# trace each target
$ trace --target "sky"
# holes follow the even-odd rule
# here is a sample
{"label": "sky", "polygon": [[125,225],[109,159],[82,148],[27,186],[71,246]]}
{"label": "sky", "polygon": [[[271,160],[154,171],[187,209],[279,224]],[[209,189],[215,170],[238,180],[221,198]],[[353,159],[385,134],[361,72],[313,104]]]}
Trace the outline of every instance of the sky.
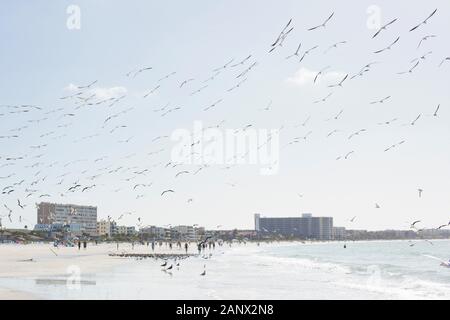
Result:
{"label": "sky", "polygon": [[[412,221],[421,220],[421,227],[436,227],[450,221],[450,152],[448,140],[450,136],[450,95],[448,88],[450,73],[450,48],[448,32],[450,25],[448,1],[409,1],[408,5],[387,1],[318,1],[306,4],[302,1],[118,1],[43,1],[36,3],[25,1],[3,1],[0,5],[0,30],[2,58],[0,62],[0,187],[2,225],[8,228],[36,224],[36,203],[43,201],[97,206],[99,219],[114,218],[130,211],[119,223],[131,225],[163,225],[201,224],[209,228],[254,228],[253,215],[259,213],[264,216],[296,216],[306,212],[319,216],[333,216],[335,225],[355,229],[408,229]],[[257,136],[245,149],[216,154],[217,163],[207,162],[192,164],[177,161],[173,153],[193,135],[194,152],[207,154],[232,141],[233,133]],[[199,124],[216,140],[199,142],[195,132]],[[245,158],[246,152],[259,146],[255,163]],[[291,18],[282,41],[272,46]],[[427,18],[436,9],[436,13],[416,30],[408,31]],[[333,13],[331,19],[322,27],[308,31],[312,27],[320,25]],[[379,27],[396,20],[373,38]],[[352,77],[370,63],[370,68],[360,76]],[[375,54],[398,39],[390,49]],[[180,133],[184,138],[182,143],[174,138]],[[299,56],[287,57],[295,53],[300,43]],[[244,159],[236,165],[229,159]],[[271,147],[264,155],[264,144]],[[344,79],[342,86],[331,87]],[[388,97],[383,103],[371,103]]]}

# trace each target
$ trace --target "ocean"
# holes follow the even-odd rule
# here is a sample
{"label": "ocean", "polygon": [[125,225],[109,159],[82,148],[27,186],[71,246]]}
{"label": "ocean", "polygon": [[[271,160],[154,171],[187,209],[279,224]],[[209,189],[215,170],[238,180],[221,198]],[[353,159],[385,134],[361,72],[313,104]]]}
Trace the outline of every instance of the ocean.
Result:
{"label": "ocean", "polygon": [[[180,265],[176,268],[176,262],[169,260],[167,264],[175,267],[170,271],[163,271],[162,260],[140,260],[121,258],[120,263],[96,272],[83,273],[82,269],[74,273],[80,276],[76,281],[64,271],[50,276],[0,277],[0,287],[21,291],[45,299],[264,299],[450,299],[450,268],[441,267],[438,259],[447,260],[450,256],[450,240],[436,240],[431,243],[424,241],[371,241],[347,242],[344,249],[344,242],[302,243],[298,242],[292,243],[253,244],[218,247],[214,250],[206,251],[205,257],[194,257],[179,261]],[[206,276],[199,275],[206,269]]]}

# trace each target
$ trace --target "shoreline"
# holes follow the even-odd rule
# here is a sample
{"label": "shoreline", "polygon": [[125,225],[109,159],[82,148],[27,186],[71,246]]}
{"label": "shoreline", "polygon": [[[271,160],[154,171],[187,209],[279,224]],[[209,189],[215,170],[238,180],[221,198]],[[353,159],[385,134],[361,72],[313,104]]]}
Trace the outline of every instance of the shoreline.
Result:
{"label": "shoreline", "polygon": [[[419,299],[450,297],[450,285],[446,285],[445,271],[433,259],[423,259],[421,254],[426,253],[444,257],[447,244],[437,240],[435,245],[409,249],[408,240],[358,240],[346,250],[336,250],[337,241],[318,242],[285,241],[266,243],[248,242],[244,244],[225,245],[206,250],[199,256],[195,245],[190,245],[188,253],[193,256],[186,255],[184,248],[157,245],[152,253],[151,247],[121,243],[118,250],[115,244],[88,245],[87,250],[70,247],[55,248],[47,244],[12,245],[0,246],[0,300],[46,300],[61,299],[65,300],[128,299],[156,300],[163,299],[245,299],[251,297],[258,299],[277,299],[288,296],[293,299],[358,299],[362,297],[369,299]],[[379,270],[382,277],[380,286],[371,275],[372,270]],[[417,274],[418,270],[427,270],[442,278],[431,278],[424,274]],[[73,275],[78,275],[79,290],[71,288]],[[393,257],[387,258],[378,252],[389,247]],[[400,256],[401,260],[395,260],[405,249],[414,255]],[[404,257],[410,258],[409,263],[403,264]],[[380,269],[372,269],[373,265],[378,265]],[[206,269],[206,276],[200,275]],[[416,268],[410,272],[411,265]]]}

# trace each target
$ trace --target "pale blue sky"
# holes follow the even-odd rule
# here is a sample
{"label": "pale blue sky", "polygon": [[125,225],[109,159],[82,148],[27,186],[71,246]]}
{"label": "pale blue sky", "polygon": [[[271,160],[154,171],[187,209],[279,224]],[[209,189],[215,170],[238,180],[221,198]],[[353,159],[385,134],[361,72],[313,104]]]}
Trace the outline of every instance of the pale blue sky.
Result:
{"label": "pale blue sky", "polygon": [[[126,211],[137,211],[136,215],[125,218],[124,223],[135,224],[139,215],[146,224],[200,224],[210,227],[222,225],[226,228],[253,228],[253,214],[292,216],[305,212],[334,217],[336,225],[364,229],[407,228],[412,220],[422,220],[424,228],[448,223],[450,182],[448,138],[450,134],[450,94],[448,90],[450,61],[439,68],[439,63],[449,55],[450,5],[447,1],[408,2],[408,6],[390,1],[318,1],[314,2],[292,1],[49,1],[32,2],[26,1],[3,1],[0,5],[0,35],[2,42],[0,65],[0,105],[36,104],[44,109],[12,115],[7,108],[0,108],[0,136],[15,134],[9,130],[27,125],[16,138],[0,139],[0,177],[14,176],[0,180],[1,189],[24,179],[24,183],[9,195],[1,195],[3,203],[14,210],[12,225],[5,216],[2,221],[5,226],[20,226],[18,215],[24,217],[29,225],[36,223],[34,203],[42,201],[97,205],[100,218],[115,217]],[[197,119],[210,126],[226,121],[222,128],[237,129],[252,124],[255,129],[274,129],[282,126],[279,174],[271,176],[260,175],[258,166],[240,166],[227,170],[215,165],[193,176],[194,167],[164,168],[170,160],[171,140],[151,141],[158,135],[168,135],[180,128],[191,130]],[[112,107],[104,105],[74,109],[73,101],[59,99],[72,93],[64,89],[71,84],[84,85],[95,81],[96,94],[115,87],[126,90],[128,96]],[[331,72],[354,75],[366,64],[379,61],[362,77],[344,82],[343,88],[331,89],[326,86],[340,80],[332,75],[317,84],[295,82],[307,72],[316,72],[327,66]],[[383,23],[399,19],[373,40],[374,31],[367,28],[367,8],[372,5],[379,6]],[[202,87],[214,70],[232,60],[238,62],[251,54],[253,58],[244,66],[225,70],[200,93],[190,97],[191,92]],[[81,8],[81,30],[68,30],[66,8],[73,4]],[[290,17],[294,28],[282,46],[269,55],[270,46]],[[226,91],[238,83],[236,75],[256,60],[259,64],[250,72],[241,87],[231,92]],[[284,59],[296,50],[300,41],[303,50],[319,45],[300,64],[296,58]],[[84,186],[96,183],[98,187],[88,192],[66,193],[77,179]],[[120,173],[105,175],[94,181],[87,179],[103,168],[114,169],[123,166]],[[410,60],[432,51],[411,74],[397,75],[413,66]],[[163,117],[153,111],[168,104],[182,108]],[[436,8],[437,14],[415,32],[407,32]],[[154,67],[132,79],[124,75],[130,70],[148,66]],[[307,32],[308,28],[322,23],[332,12],[336,13],[325,28]],[[131,171],[146,169],[153,171],[130,182]],[[399,36],[400,40],[391,50],[377,55],[372,53],[388,45]],[[112,120],[102,129],[105,118],[130,108],[134,109]],[[152,186],[141,192],[133,190],[133,184],[153,182]],[[323,54],[331,44],[346,40],[346,44]],[[309,139],[284,147],[288,143],[311,132]],[[155,95],[141,97],[158,84],[162,85]],[[332,91],[336,92],[324,103],[312,104]],[[370,102],[391,95],[391,100],[371,106]],[[219,99],[224,101],[206,113],[203,109]],[[386,148],[403,140],[407,142],[385,154]],[[348,161],[335,159],[351,151],[356,151]],[[426,41],[417,49],[420,38],[432,34],[437,36]],[[176,194],[160,197],[161,191],[173,188]],[[187,169],[191,174],[174,179],[175,173]],[[363,128],[368,131],[349,140],[349,135]],[[6,157],[29,156],[21,161],[5,161]],[[438,118],[430,117],[438,104],[442,104]],[[419,114],[423,115],[414,127],[402,125],[412,122]],[[150,157],[148,153],[165,147],[165,152]],[[394,118],[400,119],[388,126],[377,124]],[[39,190],[27,199],[25,188]],[[325,121],[344,109],[339,120]],[[180,82],[190,78],[196,79],[179,89]],[[17,199],[28,205],[23,211],[17,205]],[[274,101],[270,111],[261,111],[270,101]],[[32,181],[45,177],[37,186],[29,186]],[[128,125],[110,134],[110,130],[119,125]],[[177,73],[159,83],[159,79],[173,72]],[[422,198],[418,199],[418,187],[425,190]],[[75,142],[80,138],[99,134],[91,139]],[[29,147],[48,144],[39,151]],[[297,126],[311,116],[306,127]],[[336,129],[340,131],[327,139],[327,134]],[[131,137],[130,144],[116,143]],[[27,121],[48,118],[38,124]],[[48,193],[52,197],[39,199],[39,195]],[[94,162],[102,156],[109,156],[104,161]],[[8,213],[2,204],[1,214]],[[44,113],[65,108],[49,115]],[[57,184],[65,173],[63,184]],[[375,210],[375,202],[382,208]],[[73,124],[66,128],[58,125]]]}

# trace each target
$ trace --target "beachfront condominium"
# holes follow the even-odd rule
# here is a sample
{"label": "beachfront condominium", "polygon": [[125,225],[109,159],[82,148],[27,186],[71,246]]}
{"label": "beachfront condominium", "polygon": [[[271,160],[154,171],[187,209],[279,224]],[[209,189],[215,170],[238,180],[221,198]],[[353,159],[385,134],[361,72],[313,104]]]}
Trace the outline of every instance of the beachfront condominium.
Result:
{"label": "beachfront condominium", "polygon": [[314,217],[310,214],[304,214],[300,217],[263,217],[259,214],[255,214],[255,230],[261,234],[272,235],[281,235],[291,237],[297,237],[305,239],[331,240],[333,236],[333,217]]}
{"label": "beachfront condominium", "polygon": [[68,204],[60,204],[43,202],[37,205],[37,224],[50,224],[79,225],[83,233],[93,236],[97,235],[97,207]]}
{"label": "beachfront condominium", "polygon": [[97,223],[97,234],[98,236],[102,236],[111,237],[117,233],[117,227],[116,222],[109,220],[102,220],[98,222]]}

